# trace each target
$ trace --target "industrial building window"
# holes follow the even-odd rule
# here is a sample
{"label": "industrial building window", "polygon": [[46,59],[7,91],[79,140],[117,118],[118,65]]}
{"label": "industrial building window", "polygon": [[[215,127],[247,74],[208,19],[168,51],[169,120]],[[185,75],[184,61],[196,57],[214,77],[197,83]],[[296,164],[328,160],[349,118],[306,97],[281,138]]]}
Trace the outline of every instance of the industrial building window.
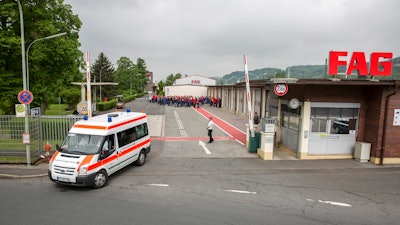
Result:
{"label": "industrial building window", "polygon": [[312,107],[311,110],[311,132],[318,132],[332,134],[351,134],[355,132],[358,118],[359,108],[340,108],[318,107]]}

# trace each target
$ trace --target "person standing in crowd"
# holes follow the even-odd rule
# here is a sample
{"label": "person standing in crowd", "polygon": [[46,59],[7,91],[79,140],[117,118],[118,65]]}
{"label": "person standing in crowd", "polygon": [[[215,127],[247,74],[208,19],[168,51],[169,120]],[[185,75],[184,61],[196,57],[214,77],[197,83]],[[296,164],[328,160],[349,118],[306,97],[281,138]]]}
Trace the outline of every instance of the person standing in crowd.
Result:
{"label": "person standing in crowd", "polygon": [[259,124],[259,117],[256,111],[254,114],[254,124]]}
{"label": "person standing in crowd", "polygon": [[207,128],[208,131],[209,141],[208,143],[212,143],[214,140],[212,136],[212,134],[214,123],[212,120],[212,118],[213,117],[209,116],[209,120]]}

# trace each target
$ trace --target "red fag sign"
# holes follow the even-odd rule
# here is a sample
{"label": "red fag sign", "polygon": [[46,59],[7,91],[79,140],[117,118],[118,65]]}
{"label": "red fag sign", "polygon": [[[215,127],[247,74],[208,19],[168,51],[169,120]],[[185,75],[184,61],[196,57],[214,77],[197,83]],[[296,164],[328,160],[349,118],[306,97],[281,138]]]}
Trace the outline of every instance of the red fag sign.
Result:
{"label": "red fag sign", "polygon": [[275,83],[274,90],[275,94],[278,96],[284,96],[288,91],[288,85],[285,83],[277,83],[276,85]]}

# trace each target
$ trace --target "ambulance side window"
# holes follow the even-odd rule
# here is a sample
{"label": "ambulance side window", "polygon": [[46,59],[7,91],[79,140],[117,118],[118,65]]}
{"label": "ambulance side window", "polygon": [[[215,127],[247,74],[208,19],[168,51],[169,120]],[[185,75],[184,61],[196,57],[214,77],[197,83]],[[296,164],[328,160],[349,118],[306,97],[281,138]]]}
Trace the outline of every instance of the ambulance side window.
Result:
{"label": "ambulance side window", "polygon": [[107,151],[110,150],[115,149],[114,138],[114,134],[107,136],[104,142],[103,147],[102,149]]}
{"label": "ambulance side window", "polygon": [[103,145],[101,149],[101,159],[107,158],[109,156],[113,153],[115,149],[114,138],[114,134],[107,136],[104,141]]}
{"label": "ambulance side window", "polygon": [[136,128],[137,135],[137,139],[141,138],[148,135],[148,130],[147,123],[143,123],[145,124],[138,125]]}
{"label": "ambulance side window", "polygon": [[134,127],[131,128],[117,133],[118,141],[118,143],[119,147],[122,147],[135,141],[136,139],[136,128]]}

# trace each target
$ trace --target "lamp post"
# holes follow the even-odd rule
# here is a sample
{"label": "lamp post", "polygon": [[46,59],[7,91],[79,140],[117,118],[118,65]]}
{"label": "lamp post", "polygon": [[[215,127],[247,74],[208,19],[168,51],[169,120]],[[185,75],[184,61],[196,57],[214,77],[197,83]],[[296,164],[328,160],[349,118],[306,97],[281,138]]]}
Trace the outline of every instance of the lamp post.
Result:
{"label": "lamp post", "polygon": [[[20,20],[21,40],[21,50],[22,66],[23,86],[23,90],[27,90],[26,74],[25,55],[25,45],[24,32],[23,13],[21,4],[19,0],[16,0],[18,5],[19,11]],[[27,165],[29,168],[31,163],[30,152],[30,144],[26,144],[26,151]],[[25,133],[28,134],[29,132],[29,123],[28,118],[27,111],[25,108]]]}
{"label": "lamp post", "polygon": [[26,68],[27,84],[27,90],[29,90],[29,51],[31,46],[35,43],[39,41],[50,39],[56,38],[60,36],[66,35],[68,33],[64,32],[62,33],[61,33],[45,37],[34,40],[28,47],[26,53]]}

